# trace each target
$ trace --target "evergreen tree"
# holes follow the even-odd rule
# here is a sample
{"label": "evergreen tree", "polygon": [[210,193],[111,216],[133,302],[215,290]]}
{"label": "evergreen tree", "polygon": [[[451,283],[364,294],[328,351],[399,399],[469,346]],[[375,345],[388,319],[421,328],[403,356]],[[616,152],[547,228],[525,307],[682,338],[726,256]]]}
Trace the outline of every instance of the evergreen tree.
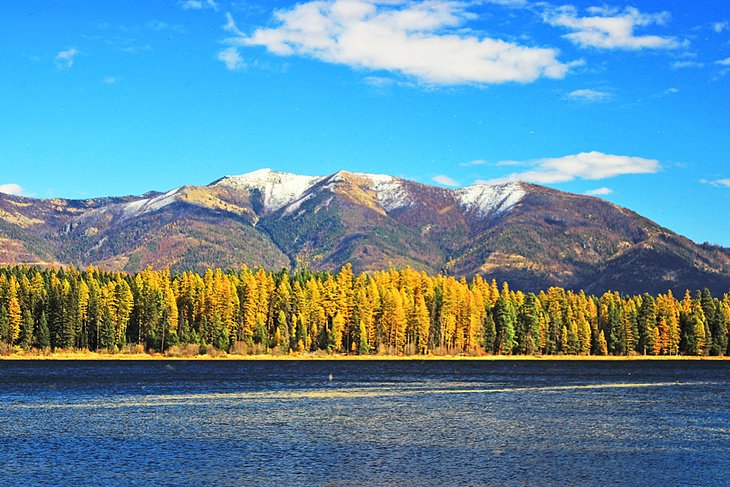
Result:
{"label": "evergreen tree", "polygon": [[12,342],[11,338],[10,323],[7,307],[6,305],[0,304],[0,341],[10,344]]}
{"label": "evergreen tree", "polygon": [[655,302],[652,296],[647,293],[643,296],[638,315],[638,330],[639,334],[638,347],[638,352],[644,355],[649,354],[653,354],[658,335],[657,328]]}
{"label": "evergreen tree", "polygon": [[515,352],[519,354],[536,354],[540,349],[540,318],[539,301],[534,293],[528,293],[518,315],[516,332],[515,336],[516,346]]}
{"label": "evergreen tree", "polygon": [[604,356],[608,355],[608,347],[604,332],[602,329],[599,334],[598,343],[598,354]]}
{"label": "evergreen tree", "polygon": [[358,328],[359,332],[358,351],[357,349],[359,355],[367,355],[370,350],[370,346],[369,346],[367,329],[364,321],[360,321]]}
{"label": "evergreen tree", "polygon": [[712,316],[712,323],[710,324],[712,339],[712,343],[710,351],[710,355],[721,356],[725,355],[728,345],[728,330],[727,326],[728,318],[725,313],[725,310],[720,301],[716,299],[715,304],[715,310]]}
{"label": "evergreen tree", "polygon": [[483,329],[483,348],[489,352],[493,352],[495,348],[496,344],[496,328],[493,316],[493,311],[491,308],[487,307],[484,314]]}
{"label": "evergreen tree", "polygon": [[36,338],[35,346],[39,349],[44,350],[51,346],[50,331],[47,318],[45,311],[42,311],[39,318],[37,325]]}
{"label": "evergreen tree", "polygon": [[515,344],[515,322],[516,320],[514,307],[503,293],[496,302],[493,312],[496,334],[496,347],[495,352],[499,354],[511,355]]}

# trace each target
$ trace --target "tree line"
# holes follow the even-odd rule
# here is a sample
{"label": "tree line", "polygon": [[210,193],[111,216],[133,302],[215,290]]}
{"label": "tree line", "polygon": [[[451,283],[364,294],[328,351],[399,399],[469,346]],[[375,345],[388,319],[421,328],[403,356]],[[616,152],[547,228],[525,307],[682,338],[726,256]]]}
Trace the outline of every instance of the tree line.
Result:
{"label": "tree line", "polygon": [[507,283],[489,282],[478,276],[470,281],[442,275],[432,276],[406,268],[354,275],[349,264],[336,273],[301,271],[266,272],[262,269],[208,270],[204,275],[188,272],[172,275],[169,270],[146,270],[136,274],[104,271],[97,268],[42,268],[22,266],[0,268],[0,342],[7,349],[118,351],[131,346],[158,353],[183,344],[194,344],[234,353],[281,353],[322,351],[332,353],[413,355],[417,354],[666,355],[724,355],[729,353],[730,293],[714,298],[707,289],[677,297],[671,294],[625,296],[613,291],[596,296],[555,287],[536,293],[511,290]]}

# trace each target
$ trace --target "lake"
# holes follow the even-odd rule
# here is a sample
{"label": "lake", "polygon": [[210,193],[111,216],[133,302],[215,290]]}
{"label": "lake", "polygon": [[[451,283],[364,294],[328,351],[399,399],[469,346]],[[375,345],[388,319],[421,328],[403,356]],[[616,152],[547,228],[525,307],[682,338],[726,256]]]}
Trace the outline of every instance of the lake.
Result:
{"label": "lake", "polygon": [[255,485],[729,485],[730,476],[730,361],[428,361],[0,361],[0,483],[6,485]]}

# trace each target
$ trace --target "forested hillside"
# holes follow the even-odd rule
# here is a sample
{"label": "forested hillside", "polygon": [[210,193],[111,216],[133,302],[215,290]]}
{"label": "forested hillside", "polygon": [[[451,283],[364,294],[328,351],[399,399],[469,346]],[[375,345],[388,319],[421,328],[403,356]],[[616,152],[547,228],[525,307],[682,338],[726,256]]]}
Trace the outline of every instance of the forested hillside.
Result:
{"label": "forested hillside", "polygon": [[726,248],[697,244],[631,211],[601,199],[519,182],[445,189],[391,176],[342,171],[326,176],[304,176],[263,169],[239,176],[225,177],[206,186],[185,186],[163,193],[154,192],[139,196],[83,200],[37,199],[0,194],[0,265],[76,266],[83,269],[89,265],[133,273],[149,268],[204,273],[209,268],[250,268],[334,271],[348,263],[358,272],[405,267],[467,279],[478,274],[487,280],[508,281],[514,289],[536,292],[554,286],[600,294],[610,289],[629,294],[648,292],[655,294],[671,289],[678,296],[686,289],[707,288],[717,295],[730,290],[730,254]]}
{"label": "forested hillside", "polygon": [[354,275],[349,264],[337,272],[269,272],[245,268],[234,271],[208,270],[203,274],[147,270],[137,274],[73,268],[47,269],[25,266],[0,268],[0,340],[4,354],[20,349],[60,350],[82,349],[114,351],[132,348],[168,352],[187,343],[234,353],[294,353],[323,351],[330,353],[410,355],[421,354],[447,354],[696,355],[725,355],[728,351],[728,326],[730,322],[730,294],[714,297],[707,290],[688,293],[678,299],[672,294],[626,296],[612,291],[596,296],[554,287],[535,293],[525,293],[476,277],[470,281],[405,269]]}

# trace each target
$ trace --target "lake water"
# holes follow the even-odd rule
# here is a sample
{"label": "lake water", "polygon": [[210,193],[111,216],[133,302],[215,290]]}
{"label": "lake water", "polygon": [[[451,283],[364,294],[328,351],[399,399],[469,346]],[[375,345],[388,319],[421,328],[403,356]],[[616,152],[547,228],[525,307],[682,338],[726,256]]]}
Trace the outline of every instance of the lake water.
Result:
{"label": "lake water", "polygon": [[730,362],[456,361],[265,361],[0,362],[0,485],[418,485],[730,485]]}

